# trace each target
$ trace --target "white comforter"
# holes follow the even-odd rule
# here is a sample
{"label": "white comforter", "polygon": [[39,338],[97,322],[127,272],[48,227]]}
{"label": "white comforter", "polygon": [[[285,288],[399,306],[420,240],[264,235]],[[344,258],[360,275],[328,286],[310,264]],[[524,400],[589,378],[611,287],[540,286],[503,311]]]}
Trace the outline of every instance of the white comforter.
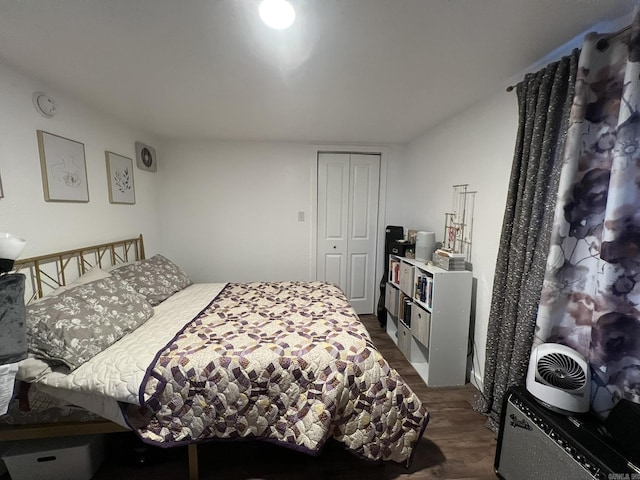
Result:
{"label": "white comforter", "polygon": [[154,314],[146,323],[70,373],[68,374],[53,371],[43,362],[33,359],[24,360],[19,367],[17,379],[36,383],[40,391],[69,403],[77,405],[126,427],[126,423],[119,408],[118,401],[139,405],[139,389],[147,368],[161,348],[165,346],[185,324],[191,320],[215,298],[225,286],[225,282],[213,284],[194,284],[175,294],[154,308]]}

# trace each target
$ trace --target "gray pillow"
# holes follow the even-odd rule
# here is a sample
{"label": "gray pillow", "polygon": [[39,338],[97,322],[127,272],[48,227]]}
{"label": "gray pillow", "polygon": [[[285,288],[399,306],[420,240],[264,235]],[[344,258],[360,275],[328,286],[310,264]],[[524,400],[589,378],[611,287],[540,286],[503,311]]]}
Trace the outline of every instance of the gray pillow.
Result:
{"label": "gray pillow", "polygon": [[153,315],[153,309],[145,299],[128,284],[117,278],[109,277],[69,289],[55,296],[43,298],[40,302],[27,306],[26,315],[29,351],[39,358],[65,364],[72,370],[78,367],[131,331],[135,330]]}
{"label": "gray pillow", "polygon": [[158,254],[148,259],[145,259],[111,270],[111,275],[127,282],[133,286],[139,293],[143,295],[153,307],[159,304],[170,296],[192,284],[192,282],[183,270],[163,256]]}

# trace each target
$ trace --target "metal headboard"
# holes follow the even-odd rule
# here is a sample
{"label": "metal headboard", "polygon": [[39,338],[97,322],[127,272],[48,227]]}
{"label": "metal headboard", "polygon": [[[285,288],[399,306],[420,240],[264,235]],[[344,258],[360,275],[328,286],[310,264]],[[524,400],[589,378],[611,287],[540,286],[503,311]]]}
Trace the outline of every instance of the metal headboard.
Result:
{"label": "metal headboard", "polygon": [[95,245],[23,259],[16,260],[14,266],[14,272],[26,274],[25,295],[27,302],[42,297],[51,291],[67,284],[94,267],[106,268],[120,264],[145,259],[143,239],[142,234],[138,237]]}

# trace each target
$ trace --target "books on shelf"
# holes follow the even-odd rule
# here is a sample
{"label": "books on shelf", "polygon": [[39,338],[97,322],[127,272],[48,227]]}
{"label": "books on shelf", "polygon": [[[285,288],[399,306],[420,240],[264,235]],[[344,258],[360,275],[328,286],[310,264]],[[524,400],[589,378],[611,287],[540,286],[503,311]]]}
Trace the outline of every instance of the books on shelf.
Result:
{"label": "books on shelf", "polygon": [[452,271],[466,270],[466,256],[462,253],[456,253],[447,249],[438,249],[433,254],[433,264],[446,270]]}
{"label": "books on shelf", "polygon": [[430,309],[432,308],[433,296],[433,277],[429,275],[424,274],[419,274],[416,278],[415,298],[425,305]]}
{"label": "books on shelf", "polygon": [[434,256],[436,254],[443,257],[452,258],[458,258],[462,259],[466,258],[464,253],[457,253],[452,251],[452,250],[444,248],[440,248],[442,249],[438,249],[434,252]]}
{"label": "books on shelf", "polygon": [[403,300],[404,304],[403,307],[403,314],[402,319],[405,325],[410,328],[411,326],[411,316],[412,302],[410,298],[406,296]]}
{"label": "books on shelf", "polygon": [[398,260],[394,259],[390,259],[389,268],[389,281],[392,283],[399,285],[400,281],[400,263]]}

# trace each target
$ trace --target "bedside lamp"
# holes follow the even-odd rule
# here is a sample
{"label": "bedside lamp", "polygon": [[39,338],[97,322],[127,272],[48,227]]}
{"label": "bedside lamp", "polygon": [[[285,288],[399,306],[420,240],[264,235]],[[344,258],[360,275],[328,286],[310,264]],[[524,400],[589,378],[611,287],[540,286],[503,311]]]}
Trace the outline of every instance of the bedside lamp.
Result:
{"label": "bedside lamp", "polygon": [[0,274],[6,273],[12,270],[15,261],[23,251],[26,244],[25,240],[5,232],[0,232]]}

